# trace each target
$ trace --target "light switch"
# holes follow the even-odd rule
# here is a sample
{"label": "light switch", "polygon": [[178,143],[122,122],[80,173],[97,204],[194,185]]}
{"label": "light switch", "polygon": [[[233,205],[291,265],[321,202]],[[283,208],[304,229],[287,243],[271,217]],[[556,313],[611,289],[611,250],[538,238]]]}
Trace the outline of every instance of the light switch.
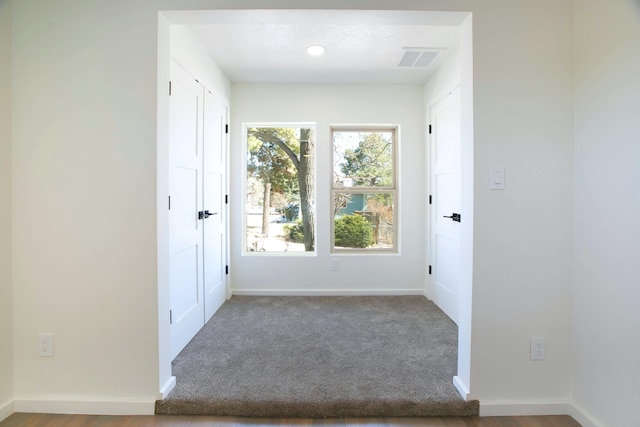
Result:
{"label": "light switch", "polygon": [[504,166],[500,165],[494,165],[490,167],[490,176],[489,189],[494,190],[503,190],[505,187],[505,170]]}

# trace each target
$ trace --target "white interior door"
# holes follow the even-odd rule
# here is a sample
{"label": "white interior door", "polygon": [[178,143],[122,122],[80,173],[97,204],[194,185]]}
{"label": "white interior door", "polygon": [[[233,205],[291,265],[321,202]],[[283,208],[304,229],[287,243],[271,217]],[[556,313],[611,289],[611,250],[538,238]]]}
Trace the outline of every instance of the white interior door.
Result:
{"label": "white interior door", "polygon": [[204,183],[203,187],[204,193],[203,200],[206,218],[204,222],[204,287],[205,309],[205,322],[209,320],[225,301],[227,296],[225,267],[226,263],[226,212],[224,199],[226,191],[226,137],[227,109],[222,100],[206,90],[204,98]]}
{"label": "white interior door", "polygon": [[170,116],[170,205],[169,209],[170,245],[170,285],[171,351],[173,359],[193,337],[204,324],[203,273],[203,221],[199,219],[198,214],[202,209],[203,201],[202,183],[203,179],[203,135],[202,129],[203,87],[180,66],[172,62],[171,71]]}
{"label": "white interior door", "polygon": [[458,323],[461,255],[461,219],[461,182],[460,176],[461,162],[461,116],[459,88],[456,88],[447,96],[433,105],[430,109],[431,136],[430,141],[432,206],[431,213],[431,263],[432,267],[431,298],[454,322]]}

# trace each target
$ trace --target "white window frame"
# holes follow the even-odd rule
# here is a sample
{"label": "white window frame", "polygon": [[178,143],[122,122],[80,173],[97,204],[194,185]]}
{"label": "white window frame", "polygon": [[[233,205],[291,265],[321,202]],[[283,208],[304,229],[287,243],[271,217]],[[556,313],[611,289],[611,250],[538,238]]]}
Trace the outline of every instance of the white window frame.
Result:
{"label": "white window frame", "polygon": [[[400,224],[398,223],[399,215],[399,187],[398,183],[399,171],[399,160],[398,162],[400,126],[396,125],[378,125],[365,124],[361,125],[332,125],[330,128],[330,147],[331,152],[330,157],[331,161],[330,186],[330,254],[356,254],[360,255],[365,254],[399,254],[399,234]],[[372,187],[354,186],[348,187],[340,186],[336,186],[334,177],[335,167],[334,133],[339,131],[358,132],[392,132],[392,185],[387,187]],[[335,246],[335,197],[336,193],[367,194],[391,194],[393,198],[393,246],[389,248],[339,248]]]}

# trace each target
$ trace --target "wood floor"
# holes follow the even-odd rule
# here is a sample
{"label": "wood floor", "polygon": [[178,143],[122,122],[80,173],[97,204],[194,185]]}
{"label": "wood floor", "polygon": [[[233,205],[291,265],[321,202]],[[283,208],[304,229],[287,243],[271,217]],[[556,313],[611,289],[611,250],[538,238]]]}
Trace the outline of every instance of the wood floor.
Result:
{"label": "wood floor", "polygon": [[528,416],[506,417],[414,418],[397,418],[295,419],[291,418],[279,419],[226,417],[212,416],[111,416],[27,414],[17,413],[0,423],[0,427],[186,427],[200,427],[211,426],[232,427],[255,426],[306,426],[345,427],[349,426],[368,427],[415,427],[419,426],[430,427],[580,427],[578,423],[568,416]]}

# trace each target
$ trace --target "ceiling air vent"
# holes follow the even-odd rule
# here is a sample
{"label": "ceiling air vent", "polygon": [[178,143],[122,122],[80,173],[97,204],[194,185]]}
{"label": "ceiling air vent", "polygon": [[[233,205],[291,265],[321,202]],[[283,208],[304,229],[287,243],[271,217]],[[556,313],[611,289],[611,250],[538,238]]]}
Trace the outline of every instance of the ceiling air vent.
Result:
{"label": "ceiling air vent", "polygon": [[400,67],[417,67],[424,68],[430,66],[435,59],[441,51],[441,49],[417,48],[404,48],[404,52],[402,57],[398,65]]}

